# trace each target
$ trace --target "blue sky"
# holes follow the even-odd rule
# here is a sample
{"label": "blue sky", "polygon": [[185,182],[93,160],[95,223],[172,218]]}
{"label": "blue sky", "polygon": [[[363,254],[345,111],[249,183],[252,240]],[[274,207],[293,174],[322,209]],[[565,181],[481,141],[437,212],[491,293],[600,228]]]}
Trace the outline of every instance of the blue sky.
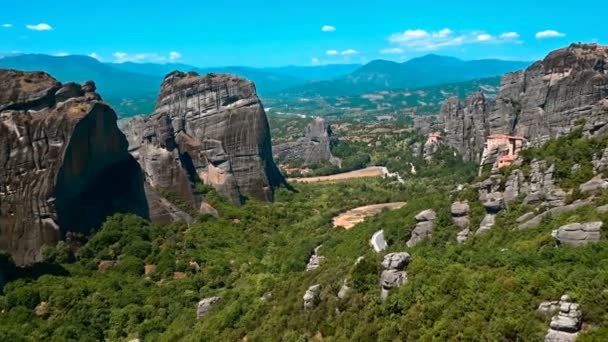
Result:
{"label": "blue sky", "polygon": [[379,58],[400,61],[430,53],[454,56],[466,59],[495,58],[518,60],[533,60],[541,58],[549,51],[578,41],[608,43],[608,31],[600,28],[605,16],[602,10],[585,5],[575,7],[571,1],[557,0],[463,1],[331,0],[263,0],[216,0],[212,1],[158,0],[84,0],[4,0],[0,14],[0,53],[5,54],[16,52],[29,53],[92,55],[106,62],[136,61],[141,62],[180,62],[203,66],[245,65],[256,66],[308,65],[334,63],[363,63]]}

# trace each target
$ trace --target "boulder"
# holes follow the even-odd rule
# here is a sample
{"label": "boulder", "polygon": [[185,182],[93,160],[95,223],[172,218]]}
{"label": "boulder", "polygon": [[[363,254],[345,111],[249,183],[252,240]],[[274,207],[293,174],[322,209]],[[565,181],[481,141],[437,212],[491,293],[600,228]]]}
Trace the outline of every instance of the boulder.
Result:
{"label": "boulder", "polygon": [[453,217],[457,217],[468,216],[470,209],[469,204],[466,202],[454,202],[451,207],[451,213]]}
{"label": "boulder", "polygon": [[421,212],[415,216],[416,221],[419,222],[432,221],[436,219],[436,212],[432,209],[428,209]]}
{"label": "boulder", "polygon": [[376,253],[379,253],[389,247],[385,239],[383,230],[379,231],[375,232],[370,240],[370,244]]}
{"label": "boulder", "polygon": [[470,230],[467,228],[457,233],[457,238],[456,238],[458,243],[463,243],[467,241],[469,237],[470,233]]}
{"label": "boulder", "polygon": [[585,206],[591,204],[591,201],[586,200],[582,200],[565,206],[553,208],[546,211],[533,217],[533,218],[526,221],[518,226],[519,229],[523,230],[532,228],[538,226],[542,221],[544,219],[553,215],[557,215],[563,213],[573,211]]}
{"label": "boulder", "polygon": [[423,222],[418,222],[415,227],[411,234],[410,238],[406,243],[408,247],[413,247],[420,242],[424,240],[432,238],[433,228],[433,221],[425,221]]}
{"label": "boulder", "polygon": [[149,219],[149,209],[144,189],[142,172],[134,158],[129,154],[127,141],[118,128],[116,114],[108,104],[95,97],[82,96],[89,90],[74,83],[63,85],[48,74],[39,72],[24,72],[0,69],[0,184],[0,249],[9,252],[17,265],[25,265],[41,261],[43,246],[52,246],[71,232],[86,234],[103,223],[107,217],[118,212],[135,214]]}
{"label": "boulder", "polygon": [[581,246],[597,242],[601,239],[601,227],[603,226],[603,222],[599,221],[600,222],[579,223],[575,223],[562,226],[553,232],[553,237],[562,244],[573,246]]}
{"label": "boulder", "polygon": [[480,224],[480,228],[476,231],[476,235],[480,235],[489,232],[494,225],[495,223],[496,215],[494,214],[486,214],[486,215]]}
{"label": "boulder", "polygon": [[384,258],[382,262],[382,267],[387,270],[394,270],[392,269],[400,270],[404,269],[408,265],[411,260],[410,254],[406,252],[401,252],[399,253],[393,253],[387,254]]}
{"label": "boulder", "polygon": [[486,211],[495,213],[501,210],[505,207],[503,194],[500,192],[494,192],[489,194],[488,194],[483,201],[482,205],[485,207]]}
{"label": "boulder", "polygon": [[306,271],[311,271],[315,270],[320,267],[321,262],[325,259],[325,257],[317,254],[322,245],[321,245],[317,247],[316,247],[313,254],[309,259],[309,261],[306,268]]}
{"label": "boulder", "polygon": [[596,209],[600,214],[603,214],[608,213],[608,205],[604,205],[599,207]]}
{"label": "boulder", "polygon": [[197,318],[198,320],[202,320],[212,308],[222,303],[222,299],[220,297],[214,296],[215,297],[211,297],[205,298],[198,302],[197,309]]}
{"label": "boulder", "polygon": [[572,302],[569,296],[564,295],[559,302],[559,314],[553,317],[550,324],[550,328],[545,338],[545,342],[574,342],[582,325],[582,314],[580,310],[580,306],[577,304]]}
{"label": "boulder", "polygon": [[49,303],[46,301],[42,301],[36,306],[34,311],[35,315],[39,317],[44,318],[48,317],[50,313],[49,312]]}
{"label": "boulder", "polygon": [[401,287],[407,280],[407,274],[405,271],[401,271],[394,269],[384,270],[381,275],[381,285],[383,289],[388,290],[395,288]]}
{"label": "boulder", "polygon": [[559,301],[546,301],[539,304],[537,311],[537,313],[541,315],[546,316],[551,315],[557,313],[560,307]]}
{"label": "boulder", "polygon": [[320,298],[320,284],[315,284],[317,285],[310,286],[305,293],[303,297],[304,305],[304,309],[309,310],[307,309],[311,309],[315,306],[316,306]]}
{"label": "boulder", "polygon": [[608,189],[608,182],[604,180],[600,179],[593,179],[579,186],[579,188],[580,192],[584,194],[597,194],[606,189]]}
{"label": "boulder", "polygon": [[351,289],[348,285],[346,280],[344,280],[343,284],[340,289],[337,295],[339,299],[345,299],[349,294],[351,290]]}

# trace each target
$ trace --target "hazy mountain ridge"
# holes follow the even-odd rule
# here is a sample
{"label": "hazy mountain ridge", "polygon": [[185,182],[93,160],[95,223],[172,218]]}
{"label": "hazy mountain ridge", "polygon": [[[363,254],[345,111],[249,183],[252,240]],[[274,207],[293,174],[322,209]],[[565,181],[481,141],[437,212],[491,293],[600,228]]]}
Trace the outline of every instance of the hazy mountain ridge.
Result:
{"label": "hazy mountain ridge", "polygon": [[282,95],[289,96],[324,96],[355,95],[380,90],[414,88],[433,86],[441,84],[461,82],[476,79],[498,76],[527,67],[531,63],[518,61],[506,61],[495,59],[490,59],[467,61],[452,57],[433,55],[428,55],[412,59],[403,63],[384,60],[375,60],[363,66],[347,76],[328,81],[319,82],[287,90]]}

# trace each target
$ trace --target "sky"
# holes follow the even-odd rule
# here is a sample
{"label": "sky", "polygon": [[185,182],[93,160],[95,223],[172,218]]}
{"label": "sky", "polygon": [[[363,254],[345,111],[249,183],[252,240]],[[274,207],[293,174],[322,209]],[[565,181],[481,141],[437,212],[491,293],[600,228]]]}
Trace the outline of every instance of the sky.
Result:
{"label": "sky", "polygon": [[204,67],[238,65],[260,67],[292,65],[315,65],[341,63],[365,63],[375,59],[403,61],[430,53],[458,57],[467,60],[489,58],[530,61],[540,59],[552,50],[577,42],[608,43],[608,31],[601,28],[605,15],[601,8],[559,0],[458,1],[430,0],[419,1],[397,0],[246,0],[190,0],[102,0],[0,0],[0,54],[29,53],[89,55],[104,62],[147,62],[162,63],[179,62]]}

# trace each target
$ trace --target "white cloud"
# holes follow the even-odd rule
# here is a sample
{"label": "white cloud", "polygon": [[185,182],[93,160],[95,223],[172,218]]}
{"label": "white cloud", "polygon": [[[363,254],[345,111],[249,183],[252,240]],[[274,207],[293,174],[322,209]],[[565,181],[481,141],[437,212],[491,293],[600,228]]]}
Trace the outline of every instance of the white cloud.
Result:
{"label": "white cloud", "polygon": [[112,54],[115,63],[133,62],[140,63],[147,62],[160,63],[169,61],[173,62],[179,60],[182,56],[181,54],[175,51],[171,51],[168,55],[163,55],[156,53],[127,53],[119,51]]}
{"label": "white cloud", "polygon": [[359,51],[352,49],[349,49],[342,51],[340,54],[344,56],[354,55],[359,54]]}
{"label": "white cloud", "polygon": [[481,34],[477,35],[477,41],[481,42],[485,42],[493,40],[494,37],[491,35],[487,34],[483,33],[485,34]]}
{"label": "white cloud", "polygon": [[385,48],[387,49],[383,49],[379,52],[382,54],[400,54],[404,53],[404,50],[401,48]]}
{"label": "white cloud", "polygon": [[61,57],[69,56],[70,54],[71,53],[63,52],[59,52],[55,54],[54,55],[54,56]]}
{"label": "white cloud", "polygon": [[181,53],[175,51],[171,51],[169,54],[169,60],[172,61],[177,61],[181,59],[182,57]]}
{"label": "white cloud", "polygon": [[502,33],[499,37],[501,39],[507,40],[512,39],[517,39],[521,36],[516,32],[504,32],[506,33]]}
{"label": "white cloud", "polygon": [[45,31],[52,30],[52,28],[49,24],[43,23],[38,23],[40,24],[32,25],[26,25],[26,28],[30,30],[39,31]]}
{"label": "white cloud", "polygon": [[99,61],[102,61],[102,58],[95,52],[93,52],[88,55],[88,56],[95,59]]}
{"label": "white cloud", "polygon": [[480,30],[456,32],[448,28],[436,31],[428,31],[421,29],[408,30],[390,35],[388,38],[389,42],[397,46],[387,48],[381,51],[381,53],[399,53],[394,49],[403,48],[415,51],[431,51],[449,47],[459,46],[467,44],[480,44],[521,43],[515,39],[520,36],[516,32],[511,32],[501,35],[498,40],[495,36]]}
{"label": "white cloud", "polygon": [[336,50],[328,50],[327,52],[326,50],[326,55],[330,56],[334,56],[339,54],[340,53]]}
{"label": "white cloud", "polygon": [[325,25],[320,29],[324,32],[332,32],[336,31],[336,28],[333,26],[329,25]]}
{"label": "white cloud", "polygon": [[319,58],[315,57],[313,57],[311,61],[313,65],[314,64],[320,64],[321,62]]}
{"label": "white cloud", "polygon": [[13,25],[9,23],[6,23],[1,25],[3,28],[11,28]]}
{"label": "white cloud", "polygon": [[537,32],[535,36],[537,39],[552,38],[562,37],[566,36],[565,34],[558,31],[552,30],[544,30],[546,31]]}

